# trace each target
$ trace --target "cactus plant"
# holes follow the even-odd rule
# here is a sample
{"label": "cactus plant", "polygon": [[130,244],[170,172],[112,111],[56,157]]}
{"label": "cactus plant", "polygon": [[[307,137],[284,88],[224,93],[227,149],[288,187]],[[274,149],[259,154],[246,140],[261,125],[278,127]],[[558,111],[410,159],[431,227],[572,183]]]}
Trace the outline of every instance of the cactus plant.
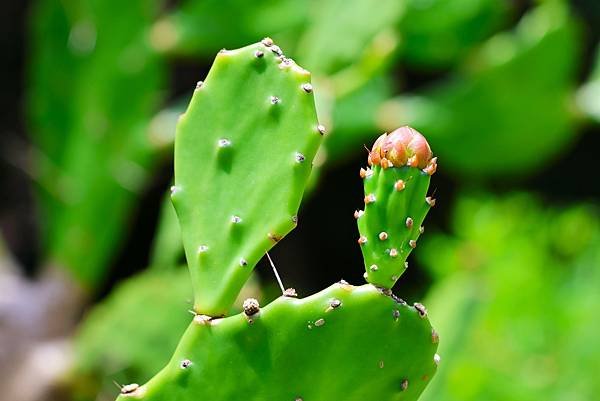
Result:
{"label": "cactus plant", "polygon": [[436,364],[433,356],[437,345],[437,337],[420,311],[384,294],[371,285],[355,287],[345,283],[339,283],[305,299],[298,299],[283,296],[262,309],[251,304],[247,306],[245,313],[222,319],[209,320],[206,316],[198,315],[188,329],[169,364],[145,386],[127,386],[118,400],[125,401],[132,399],[155,400],[175,399],[184,400],[198,399],[210,395],[210,400],[323,400],[342,399],[350,401],[370,399],[385,400],[415,400],[435,372]]}
{"label": "cactus plant", "polygon": [[[342,281],[302,300],[290,289],[263,309],[253,297],[243,301],[243,313],[223,317],[259,259],[296,225],[298,208],[324,128],[317,123],[309,73],[284,56],[279,47],[267,38],[260,42],[237,50],[220,52],[205,81],[199,84],[188,109],[178,123],[175,148],[175,184],[172,189],[172,198],[178,217],[195,296],[194,317],[168,365],[145,385],[130,384],[122,387],[118,400],[189,400],[208,397],[212,400],[250,399],[315,400],[416,400],[435,372],[440,357],[435,354],[439,338],[429,323],[425,307],[417,303],[412,306],[393,295],[388,285],[367,284],[356,287]],[[424,137],[407,127],[389,135],[395,151],[377,159],[387,147],[386,134],[376,142],[369,158],[372,164],[389,161],[397,166],[379,174],[384,182],[389,174],[407,179],[405,202],[384,204],[373,210],[373,226],[377,215],[386,215],[394,207],[399,214],[415,210],[415,220],[419,225],[428,209],[411,201],[428,188],[429,173],[435,170],[435,160]]]}
{"label": "cactus plant", "polygon": [[171,197],[181,224],[183,242],[195,289],[195,310],[199,313],[215,316],[225,313],[255,266],[265,252],[294,228],[304,187],[309,176],[313,159],[325,130],[317,122],[309,73],[284,56],[280,49],[268,38],[261,43],[230,51],[220,51],[204,83],[199,83],[188,108],[178,123],[175,148],[175,181]]}
{"label": "cactus plant", "polygon": [[430,177],[437,169],[437,158],[432,157],[432,153],[426,140],[420,133],[409,127],[402,127],[389,134],[384,134],[377,139],[368,157],[369,169],[361,169],[360,174],[364,181],[365,196],[364,200],[365,206],[364,210],[357,210],[354,215],[357,220],[360,234],[359,240],[365,263],[367,281],[383,288],[391,288],[396,282],[407,266],[406,258],[415,247],[417,239],[424,230],[422,223],[431,206],[435,205],[435,200],[427,195]]}

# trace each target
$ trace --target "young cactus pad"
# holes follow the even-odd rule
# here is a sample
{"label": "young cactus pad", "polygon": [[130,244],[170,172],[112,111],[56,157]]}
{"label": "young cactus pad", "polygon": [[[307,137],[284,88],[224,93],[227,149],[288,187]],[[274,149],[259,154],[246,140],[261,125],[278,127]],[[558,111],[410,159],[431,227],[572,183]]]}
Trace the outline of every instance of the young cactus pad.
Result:
{"label": "young cactus pad", "polygon": [[195,312],[211,316],[222,316],[231,305],[256,264],[271,247],[294,228],[297,222],[297,212],[315,155],[325,130],[318,124],[309,73],[284,56],[279,48],[268,38],[261,42],[236,50],[223,50],[217,56],[205,82],[199,82],[187,111],[181,117],[177,127],[175,147],[175,184],[172,189],[172,198],[181,226],[183,242],[195,292]]}
{"label": "young cactus pad", "polygon": [[402,127],[389,134],[383,134],[376,140],[368,157],[369,168],[361,170],[360,174],[364,181],[365,198],[364,196],[365,209],[355,211],[360,236],[358,242],[362,250],[366,271],[365,277],[368,282],[383,288],[391,288],[407,267],[406,258],[416,246],[418,238],[424,229],[422,223],[428,211],[434,205],[435,200],[427,196],[430,177],[437,169],[437,159],[432,157],[432,152],[425,138],[415,130],[409,127]]}
{"label": "young cactus pad", "polygon": [[438,338],[430,325],[424,308],[420,305],[410,306],[369,284],[357,288],[342,281],[304,300],[282,296],[261,310],[255,302],[245,302],[245,313],[225,318],[213,319],[200,315],[196,316],[184,335],[171,361],[159,374],[142,387],[134,384],[123,387],[119,401],[134,399],[153,401],[177,400],[182,401],[202,400],[221,401],[241,400],[324,401],[338,400],[351,401],[375,400],[380,401],[401,401],[416,400],[435,372],[439,358],[436,354]]}

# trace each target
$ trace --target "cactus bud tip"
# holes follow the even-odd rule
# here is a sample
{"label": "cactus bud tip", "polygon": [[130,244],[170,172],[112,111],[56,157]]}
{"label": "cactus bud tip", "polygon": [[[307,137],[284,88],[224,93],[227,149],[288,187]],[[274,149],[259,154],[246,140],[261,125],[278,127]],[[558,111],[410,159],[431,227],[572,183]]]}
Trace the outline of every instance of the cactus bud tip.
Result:
{"label": "cactus bud tip", "polygon": [[422,169],[430,175],[434,173],[437,166],[437,159],[433,158],[431,149],[425,137],[417,131],[412,128],[407,126],[403,126],[388,134],[384,133],[376,140],[369,154],[368,159],[369,165],[379,165],[385,169],[393,166],[400,167],[405,165]]}

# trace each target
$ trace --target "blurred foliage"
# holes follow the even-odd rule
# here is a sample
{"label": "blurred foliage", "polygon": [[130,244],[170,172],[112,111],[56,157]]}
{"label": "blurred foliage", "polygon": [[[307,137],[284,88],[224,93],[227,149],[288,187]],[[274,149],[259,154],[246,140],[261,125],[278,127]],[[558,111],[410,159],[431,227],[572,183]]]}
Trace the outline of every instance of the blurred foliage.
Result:
{"label": "blurred foliage", "polygon": [[434,311],[432,321],[440,335],[440,353],[442,360],[437,376],[425,393],[423,400],[575,400],[592,400],[600,390],[600,384],[588,376],[600,368],[600,341],[594,333],[592,318],[600,302],[600,225],[598,209],[588,204],[563,208],[546,207],[537,198],[524,194],[516,194],[495,199],[489,196],[475,196],[463,198],[458,202],[453,218],[453,233],[426,236],[417,255],[429,269],[436,282],[428,297],[427,306]]}
{"label": "blurred foliage", "polygon": [[237,48],[256,41],[266,36],[275,35],[282,46],[289,52],[285,38],[294,39],[308,18],[310,2],[305,0],[261,0],[250,2],[243,0],[207,0],[203,1],[191,0],[184,0],[178,7],[157,21],[153,27],[151,37],[153,46],[160,51],[173,55],[182,55],[190,57],[201,57],[210,59],[222,48]]}
{"label": "blurred foliage", "polygon": [[585,114],[597,123],[600,123],[600,44],[596,44],[596,54],[593,68],[587,81],[579,90],[577,96],[578,105]]}
{"label": "blurred foliage", "polygon": [[399,21],[398,28],[402,35],[403,48],[400,56],[408,63],[417,67],[428,69],[437,69],[450,66],[458,62],[467,55],[472,48],[477,46],[507,23],[510,12],[510,2],[491,0],[464,0],[458,1],[436,0],[408,0],[405,16]]}
{"label": "blurred foliage", "polygon": [[177,265],[183,255],[183,248],[180,227],[175,210],[171,201],[170,196],[164,196],[162,201],[158,224],[155,237],[152,246],[150,258],[150,266],[159,269],[170,268]]}
{"label": "blurred foliage", "polygon": [[[193,292],[188,270],[184,267],[176,267],[168,269],[152,269],[137,275],[121,284],[100,304],[91,310],[76,335],[75,348],[75,363],[68,381],[76,400],[102,399],[103,394],[107,399],[114,399],[115,389],[112,380],[122,383],[145,382],[153,376],[168,362],[183,333],[192,319]],[[250,296],[264,301],[266,293],[270,300],[276,296],[260,289],[257,278],[253,275],[243,289],[231,310],[230,315],[240,313],[243,300]]]}
{"label": "blurred foliage", "polygon": [[83,285],[91,286],[103,279],[115,248],[125,232],[123,227],[135,201],[150,177],[161,144],[152,143],[148,132],[150,120],[161,101],[165,72],[164,63],[148,45],[145,34],[158,13],[159,2],[142,0],[129,1],[127,7],[121,7],[121,2],[114,0],[59,1],[55,0],[41,0],[35,4],[32,16],[32,56],[29,68],[30,85],[29,92],[30,133],[35,146],[34,153],[44,234],[44,252],[49,263],[68,268]]}
{"label": "blurred foliage", "polygon": [[540,167],[564,149],[574,138],[574,114],[570,103],[575,85],[575,73],[578,62],[578,37],[574,23],[565,5],[549,1],[524,16],[513,32],[500,34],[487,41],[449,80],[430,87],[415,95],[402,96],[385,104],[380,111],[381,125],[386,131],[406,122],[428,135],[433,147],[448,168],[459,173],[479,176],[524,173]]}
{"label": "blurred foliage", "polygon": [[192,308],[193,296],[191,282],[186,268],[173,268],[157,271],[151,270],[126,281],[112,292],[110,296],[92,310],[86,318],[77,335],[75,348],[76,362],[73,370],[75,377],[72,382],[77,399],[95,399],[98,393],[115,394],[113,379],[120,383],[145,382],[164,366],[171,356],[182,334],[193,316],[185,310]]}
{"label": "blurred foliage", "polygon": [[391,28],[404,11],[403,3],[395,0],[356,0],[352,2],[352,7],[348,7],[348,2],[343,0],[320,1],[313,10],[313,14],[307,24],[298,44],[298,48],[295,52],[300,64],[319,75],[329,75],[357,62],[364,50],[377,35]]}

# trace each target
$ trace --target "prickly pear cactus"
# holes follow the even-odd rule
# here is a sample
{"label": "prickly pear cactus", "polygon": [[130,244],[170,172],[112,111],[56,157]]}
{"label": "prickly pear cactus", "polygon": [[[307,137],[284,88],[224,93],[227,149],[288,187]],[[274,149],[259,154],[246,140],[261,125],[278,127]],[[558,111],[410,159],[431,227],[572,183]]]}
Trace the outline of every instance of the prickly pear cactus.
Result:
{"label": "prickly pear cactus", "polygon": [[[269,38],[259,43],[238,50],[220,53],[204,84],[200,85],[178,128],[175,152],[176,177],[172,196],[179,219],[196,297],[196,314],[168,365],[145,385],[132,384],[122,387],[118,400],[187,401],[206,399],[213,401],[250,400],[328,401],[333,400],[413,401],[417,399],[435,372],[440,357],[435,354],[439,336],[430,326],[425,307],[417,303],[411,306],[393,295],[386,285],[367,284],[355,287],[343,281],[302,300],[289,291],[263,309],[254,298],[244,300],[242,313],[228,317],[221,316],[248,277],[251,268],[269,248],[295,226],[297,209],[323,129],[317,123],[308,73],[283,56]],[[363,217],[372,214],[369,230],[375,229],[388,215],[397,218],[388,209],[401,205],[410,212],[418,228],[428,210],[417,201],[423,200],[435,162],[425,139],[407,127],[389,135],[393,151],[388,152],[388,136],[379,139],[370,157],[374,182],[381,182],[380,199],[392,198],[386,191],[385,180],[395,185],[400,178],[406,182],[405,195],[399,204],[394,199],[379,203],[379,209],[368,209]],[[398,244],[399,260],[409,251]],[[405,240],[417,239],[411,230]],[[382,270],[397,268],[382,263]],[[396,231],[390,230],[390,235],[395,242]],[[374,257],[366,252],[365,259],[369,261]],[[377,170],[384,163],[386,172]]]}
{"label": "prickly pear cactus", "polygon": [[124,401],[134,398],[151,401],[203,399],[204,394],[212,401],[249,400],[315,400],[324,401],[337,399],[346,401],[383,400],[415,400],[423,390],[435,371],[438,359],[434,356],[438,339],[425,316],[425,311],[407,305],[370,285],[355,287],[345,283],[339,283],[305,299],[281,297],[261,310],[256,303],[248,302],[244,313],[227,318],[211,320],[204,316],[198,315],[188,329],[169,364],[145,386],[130,385],[118,399]]}
{"label": "prickly pear cactus", "polygon": [[188,109],[178,123],[175,147],[175,184],[172,189],[172,199],[180,221],[185,251],[196,295],[194,309],[199,313],[215,316],[222,315],[228,310],[257,262],[273,245],[293,229],[297,222],[297,212],[314,157],[322,138],[324,129],[318,124],[309,73],[284,56],[280,48],[267,38],[261,42],[239,49],[219,52],[205,82],[199,82]]}
{"label": "prickly pear cactus", "polygon": [[360,170],[360,174],[364,181],[365,196],[364,198],[365,208],[355,212],[360,234],[358,241],[363,254],[366,270],[365,277],[368,282],[383,288],[391,288],[407,267],[406,258],[416,246],[418,237],[424,232],[423,221],[430,208],[435,204],[435,200],[427,195],[431,175],[437,170],[437,159],[432,157],[432,152],[425,138],[417,131],[409,127],[402,127],[389,134],[383,134],[377,139],[368,157],[369,168]]}

